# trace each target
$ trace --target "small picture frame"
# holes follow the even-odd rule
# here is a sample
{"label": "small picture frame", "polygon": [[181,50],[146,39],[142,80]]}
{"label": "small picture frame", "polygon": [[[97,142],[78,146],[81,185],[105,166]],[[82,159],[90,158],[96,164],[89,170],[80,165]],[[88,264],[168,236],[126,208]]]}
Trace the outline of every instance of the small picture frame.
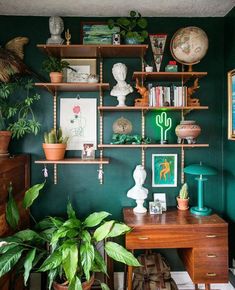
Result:
{"label": "small picture frame", "polygon": [[94,144],[92,143],[85,143],[83,144],[82,155],[82,160],[94,160],[95,158],[95,153]]}
{"label": "small picture frame", "polygon": [[162,210],[161,203],[158,201],[152,201],[154,202],[149,202],[149,213],[152,214],[162,214]]}
{"label": "small picture frame", "polygon": [[167,209],[166,198],[166,194],[164,193],[155,193],[153,194],[154,198],[154,201],[158,201],[156,200],[160,201],[162,207],[162,211],[166,211]]}

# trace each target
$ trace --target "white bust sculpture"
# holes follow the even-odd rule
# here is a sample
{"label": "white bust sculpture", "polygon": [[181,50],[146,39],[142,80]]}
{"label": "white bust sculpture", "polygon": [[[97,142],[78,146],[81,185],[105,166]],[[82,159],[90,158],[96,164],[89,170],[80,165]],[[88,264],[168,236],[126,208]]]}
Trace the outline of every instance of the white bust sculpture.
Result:
{"label": "white bust sculpture", "polygon": [[117,97],[118,102],[119,102],[117,106],[126,106],[125,103],[126,95],[127,95],[132,92],[133,92],[133,88],[128,84],[125,81],[127,73],[127,68],[125,64],[121,63],[118,63],[114,64],[112,69],[112,73],[117,83],[113,88],[111,91],[111,96],[113,96]]}
{"label": "white bust sculpture", "polygon": [[51,35],[51,37],[47,39],[47,44],[63,44],[64,40],[64,39],[61,38],[61,33],[63,32],[64,28],[64,24],[62,18],[58,16],[51,16],[49,19],[49,28]]}
{"label": "white bust sculpture", "polygon": [[145,181],[146,177],[146,172],[143,166],[141,165],[137,165],[133,173],[133,177],[135,181],[135,186],[130,189],[127,194],[128,197],[136,200],[137,206],[133,209],[135,213],[144,213],[148,210],[143,206],[144,201],[147,197],[148,193],[148,189],[144,188],[143,185]]}

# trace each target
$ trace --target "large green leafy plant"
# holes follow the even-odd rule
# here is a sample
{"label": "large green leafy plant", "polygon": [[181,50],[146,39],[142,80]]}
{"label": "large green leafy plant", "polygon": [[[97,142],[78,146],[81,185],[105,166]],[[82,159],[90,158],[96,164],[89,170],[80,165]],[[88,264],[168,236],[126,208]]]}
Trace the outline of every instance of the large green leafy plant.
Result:
{"label": "large green leafy plant", "polygon": [[[90,280],[91,273],[98,272],[102,272],[107,274],[107,266],[102,256],[96,248],[97,243],[103,241],[105,250],[108,256],[117,261],[134,266],[140,266],[133,254],[117,243],[109,240],[109,238],[114,238],[124,234],[132,230],[126,225],[113,220],[106,220],[110,214],[104,211],[93,213],[83,220],[79,219],[76,215],[70,203],[67,204],[67,219],[55,217],[48,217],[36,224],[33,230],[28,229],[18,232],[14,235],[3,239],[0,248],[0,277],[14,268],[24,273],[25,284],[27,284],[30,272],[34,269],[39,272],[47,272],[49,288],[50,290],[54,280],[61,282],[67,281],[70,290],[82,290],[82,279]],[[23,205],[27,208],[31,206],[33,202],[37,197],[44,184],[37,184],[26,192]],[[15,206],[7,213],[11,215],[9,219],[14,226],[16,222]],[[109,289],[105,283],[101,283],[101,288],[105,290]]]}
{"label": "large green leafy plant", "polygon": [[35,118],[32,106],[34,105],[34,103],[40,99],[40,95],[33,91],[34,86],[32,80],[19,79],[9,83],[0,83],[0,131],[4,130],[8,130],[12,132],[12,136],[18,138],[22,137],[26,134],[30,133],[37,134],[40,128],[40,124]]}
{"label": "large green leafy plant", "polygon": [[44,71],[48,73],[53,72],[61,72],[66,68],[70,68],[68,62],[60,59],[56,57],[50,56],[45,60],[43,62],[42,67]]}
{"label": "large green leafy plant", "polygon": [[115,21],[116,20],[110,19],[108,21],[108,25],[111,30],[114,26],[119,26],[121,30],[121,35],[124,39],[128,38],[132,38],[136,39],[139,43],[144,42],[144,40],[148,37],[148,33],[147,30],[145,30],[148,24],[146,18],[143,18],[141,14],[138,12],[134,11],[130,11],[130,17],[123,17],[119,18]]}

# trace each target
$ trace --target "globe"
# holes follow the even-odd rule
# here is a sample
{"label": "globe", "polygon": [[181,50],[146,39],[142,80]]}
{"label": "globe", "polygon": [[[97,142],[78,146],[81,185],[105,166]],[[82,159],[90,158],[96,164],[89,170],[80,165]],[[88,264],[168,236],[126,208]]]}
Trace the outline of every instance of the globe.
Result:
{"label": "globe", "polygon": [[208,47],[208,38],[205,32],[201,29],[197,27],[185,27],[187,28],[182,28],[177,31],[172,38],[170,46],[172,55],[176,61],[186,65],[192,65],[198,63],[205,55],[207,51]]}

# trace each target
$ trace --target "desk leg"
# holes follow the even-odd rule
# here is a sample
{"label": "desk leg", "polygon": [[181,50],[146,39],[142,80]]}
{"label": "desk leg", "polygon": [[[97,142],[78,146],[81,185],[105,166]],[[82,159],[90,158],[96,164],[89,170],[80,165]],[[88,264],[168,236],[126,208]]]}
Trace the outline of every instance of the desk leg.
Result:
{"label": "desk leg", "polygon": [[199,290],[198,285],[199,284],[195,284],[195,290]]}
{"label": "desk leg", "polygon": [[210,284],[205,284],[205,290],[211,290]]}
{"label": "desk leg", "polygon": [[128,290],[132,290],[132,281],[133,267],[132,266],[128,266]]}

